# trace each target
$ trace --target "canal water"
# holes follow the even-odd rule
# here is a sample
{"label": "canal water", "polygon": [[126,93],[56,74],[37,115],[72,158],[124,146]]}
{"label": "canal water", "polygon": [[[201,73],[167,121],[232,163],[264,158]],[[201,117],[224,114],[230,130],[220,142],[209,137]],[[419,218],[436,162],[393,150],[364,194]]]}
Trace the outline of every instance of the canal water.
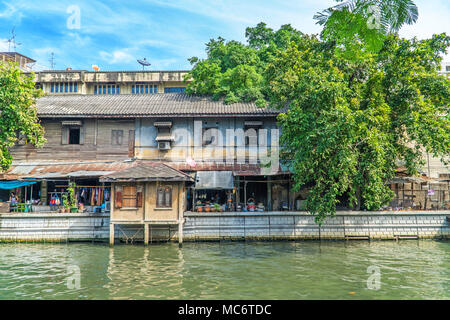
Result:
{"label": "canal water", "polygon": [[147,247],[137,245],[117,245],[112,248],[102,244],[0,244],[0,299],[450,299],[450,242],[409,240],[397,242],[387,241],[365,242],[253,242],[187,243],[180,249],[176,243],[154,244]]}

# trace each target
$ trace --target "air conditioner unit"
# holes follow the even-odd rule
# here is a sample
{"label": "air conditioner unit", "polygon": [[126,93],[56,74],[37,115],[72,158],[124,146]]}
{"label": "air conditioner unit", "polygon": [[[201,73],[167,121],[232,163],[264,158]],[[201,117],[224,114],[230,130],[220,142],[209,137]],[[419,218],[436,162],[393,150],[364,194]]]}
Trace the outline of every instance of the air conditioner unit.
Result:
{"label": "air conditioner unit", "polygon": [[167,150],[171,149],[171,145],[169,141],[166,141],[162,142],[158,142],[158,149],[163,150]]}

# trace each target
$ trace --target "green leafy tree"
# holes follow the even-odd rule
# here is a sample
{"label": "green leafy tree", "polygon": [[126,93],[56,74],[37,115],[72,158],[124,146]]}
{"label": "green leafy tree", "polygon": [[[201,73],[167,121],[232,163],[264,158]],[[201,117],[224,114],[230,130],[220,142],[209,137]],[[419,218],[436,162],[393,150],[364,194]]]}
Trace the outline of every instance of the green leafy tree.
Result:
{"label": "green leafy tree", "polygon": [[382,47],[384,40],[388,34],[398,32],[402,26],[406,24],[410,25],[415,23],[418,19],[418,9],[412,0],[335,0],[340,3],[317,13],[313,16],[317,23],[324,26],[321,34],[322,38],[326,40],[335,41],[339,44],[346,44],[347,49],[351,52],[352,48],[351,43],[359,41],[372,51],[378,51]]}
{"label": "green leafy tree", "polygon": [[450,37],[442,34],[427,40],[406,40],[389,34],[380,53],[369,53],[361,46],[356,58],[349,59],[335,53],[335,48],[313,37],[304,39],[301,43],[292,43],[288,49],[280,53],[275,62],[270,65],[267,74],[271,95],[270,100],[273,106],[283,107],[288,106],[288,111],[280,114],[279,121],[282,128],[281,142],[286,158],[293,161],[295,188],[309,187],[307,207],[321,223],[326,216],[335,212],[338,204],[347,204],[357,209],[377,210],[390,201],[393,195],[387,184],[400,163],[404,164],[411,175],[416,174],[423,165],[423,151],[429,152],[444,161],[450,154],[450,123],[449,118],[450,80],[437,74],[441,59],[440,55],[445,52],[450,43]]}
{"label": "green leafy tree", "polygon": [[444,33],[425,40],[405,40],[390,32],[380,36],[381,46],[375,50],[368,50],[368,38],[350,38],[339,41],[330,38],[306,35],[286,24],[276,32],[261,23],[254,28],[246,28],[247,45],[219,38],[207,44],[207,59],[192,58],[194,66],[190,74],[192,81],[187,87],[190,94],[212,95],[215,99],[223,98],[229,103],[240,101],[255,101],[261,105],[280,108],[279,124],[282,130],[281,141],[283,159],[290,161],[294,176],[294,189],[308,188],[307,209],[316,216],[317,223],[323,222],[326,217],[335,213],[337,206],[349,206],[355,209],[376,210],[389,202],[394,196],[387,183],[394,177],[398,165],[404,165],[410,175],[418,174],[424,164],[423,155],[425,151],[445,162],[450,154],[450,124],[448,107],[450,100],[450,80],[437,74],[442,54],[446,53],[450,43],[450,38]]}
{"label": "green leafy tree", "polygon": [[10,166],[12,161],[12,157],[9,150],[17,142],[19,138],[25,138],[29,142],[36,146],[42,146],[45,141],[44,135],[44,131],[37,116],[37,111],[35,105],[35,99],[42,95],[42,91],[35,88],[35,84],[32,77],[26,77],[15,64],[4,63],[0,63],[0,170],[7,170]]}
{"label": "green leafy tree", "polygon": [[187,86],[187,93],[199,95],[210,95],[215,99],[224,99],[226,103],[233,103],[241,101],[249,102],[254,101],[261,106],[267,104],[265,99],[267,86],[265,82],[264,74],[269,62],[273,60],[279,50],[287,49],[291,41],[298,41],[303,34],[288,25],[283,25],[277,32],[267,27],[265,23],[260,23],[254,28],[246,28],[247,45],[236,41],[226,41],[222,38],[212,39],[206,44],[207,59],[201,59],[194,57],[189,59],[194,68],[186,75],[186,79],[193,79]]}

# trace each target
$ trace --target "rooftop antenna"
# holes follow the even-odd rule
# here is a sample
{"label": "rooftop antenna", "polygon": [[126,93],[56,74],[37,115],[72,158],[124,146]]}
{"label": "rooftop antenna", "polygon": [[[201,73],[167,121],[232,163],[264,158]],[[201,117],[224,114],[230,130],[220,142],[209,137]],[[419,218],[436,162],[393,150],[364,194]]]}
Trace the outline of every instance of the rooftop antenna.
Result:
{"label": "rooftop antenna", "polygon": [[51,54],[49,61],[50,62],[50,66],[51,70],[54,70],[55,65],[54,60],[54,54],[52,51]]}
{"label": "rooftop antenna", "polygon": [[149,66],[151,65],[146,59],[145,57],[144,59],[141,60],[139,59],[138,58],[137,62],[142,65],[143,70],[145,70],[145,66]]}
{"label": "rooftop antenna", "polygon": [[21,45],[21,43],[16,42],[16,40],[15,27],[13,27],[11,31],[11,38],[7,40],[8,44],[8,52],[11,52],[11,44],[13,44],[14,52],[16,52],[16,45]]}

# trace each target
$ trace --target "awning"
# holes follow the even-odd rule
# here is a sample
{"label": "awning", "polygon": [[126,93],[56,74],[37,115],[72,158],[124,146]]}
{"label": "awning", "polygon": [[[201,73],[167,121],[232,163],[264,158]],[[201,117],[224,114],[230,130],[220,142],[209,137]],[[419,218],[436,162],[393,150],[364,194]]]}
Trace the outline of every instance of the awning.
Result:
{"label": "awning", "polygon": [[175,141],[175,137],[170,133],[159,133],[156,138],[155,140],[159,142],[160,141]]}
{"label": "awning", "polygon": [[196,180],[195,189],[233,189],[234,187],[233,179],[233,175],[232,171],[198,171],[196,175]]}
{"label": "awning", "polygon": [[26,186],[31,185],[37,183],[34,181],[24,181],[14,180],[12,181],[0,181],[0,189],[8,190]]}

